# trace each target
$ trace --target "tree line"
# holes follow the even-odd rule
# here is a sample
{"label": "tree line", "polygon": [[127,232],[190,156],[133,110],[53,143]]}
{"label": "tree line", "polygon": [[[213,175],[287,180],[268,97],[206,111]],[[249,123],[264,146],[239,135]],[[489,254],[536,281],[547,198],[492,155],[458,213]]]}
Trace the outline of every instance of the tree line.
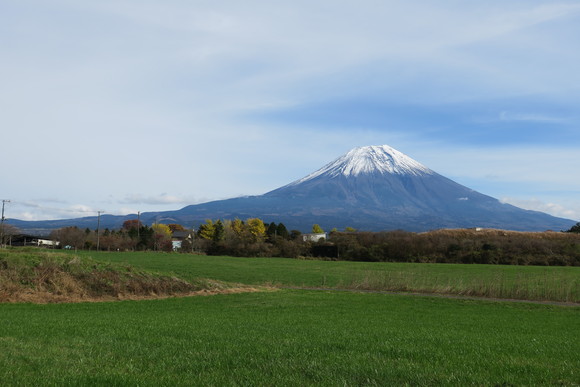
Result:
{"label": "tree line", "polygon": [[[344,260],[390,262],[464,263],[519,265],[543,265],[580,266],[580,234],[576,232],[515,232],[511,231],[462,229],[463,230],[440,230],[423,233],[416,233],[401,231],[381,232],[333,233],[330,239],[333,243],[322,243],[320,249],[327,249],[339,259]],[[316,252],[316,245],[312,251]]]}
{"label": "tree line", "polygon": [[[239,219],[229,220],[207,220],[199,226],[195,233],[177,224],[154,224],[150,226],[144,225],[137,220],[126,220],[120,229],[116,230],[105,229],[101,230],[82,229],[75,226],[61,228],[52,232],[50,236],[52,240],[59,241],[61,248],[69,248],[90,250],[127,251],[147,250],[162,251],[174,251],[173,238],[176,232],[185,232],[186,237],[179,238],[180,243],[179,252],[193,252],[212,255],[219,255],[246,256],[252,257],[265,256],[296,257],[309,255],[309,247],[301,243],[301,232],[297,230],[288,230],[283,223],[264,223],[260,218],[251,218],[244,221]],[[321,231],[320,226],[314,225],[312,230]]]}
{"label": "tree line", "polygon": [[144,225],[137,220],[128,220],[123,223],[121,228],[117,230],[109,230],[108,228],[101,230],[82,229],[75,226],[61,228],[51,232],[50,237],[52,240],[59,241],[61,248],[69,248],[89,250],[95,249],[112,251],[141,250],[171,251],[173,247],[172,240],[172,236],[175,231],[186,231],[183,226],[176,224],[154,224],[150,226]]}
{"label": "tree line", "polygon": [[[302,233],[297,230],[288,230],[283,223],[266,223],[258,218],[250,218],[244,221],[239,219],[229,220],[208,220],[198,228],[197,237],[194,242],[194,250],[211,255],[223,255],[253,257],[286,257],[293,258],[310,255],[310,246],[302,241]],[[313,230],[318,229],[319,225],[314,225]]]}
{"label": "tree line", "polygon": [[[388,262],[472,263],[483,264],[552,265],[580,266],[580,222],[566,232],[518,232],[498,230],[478,230],[474,229],[442,230],[420,233],[402,231],[374,232],[361,232],[349,227],[343,231],[331,230],[328,239],[323,238],[315,242],[303,239],[300,231],[287,229],[283,223],[266,223],[257,217],[244,220],[207,220],[198,227],[193,238],[182,239],[180,251],[211,255],[224,255],[246,257],[267,257],[310,258],[342,260]],[[97,231],[72,227],[55,230],[52,235],[53,239],[60,241],[62,247],[67,246],[84,249],[116,250],[146,250],[173,251],[172,237],[176,231],[187,231],[182,226],[175,224],[157,224],[150,226],[142,225],[136,220],[129,220],[118,230],[104,230],[97,236]],[[323,233],[322,228],[316,224],[312,227],[312,233]]]}

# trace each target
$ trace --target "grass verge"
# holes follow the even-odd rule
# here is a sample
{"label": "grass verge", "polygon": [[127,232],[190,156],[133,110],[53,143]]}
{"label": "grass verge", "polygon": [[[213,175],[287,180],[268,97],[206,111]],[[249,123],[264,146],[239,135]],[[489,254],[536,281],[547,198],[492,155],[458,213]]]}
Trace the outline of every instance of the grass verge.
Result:
{"label": "grass verge", "polygon": [[26,250],[0,250],[0,302],[27,302],[42,303],[92,301],[119,299],[155,298],[204,292],[234,291],[233,286],[219,281],[197,278],[186,281],[172,275],[162,274],[124,264],[96,261],[91,258],[31,249]]}

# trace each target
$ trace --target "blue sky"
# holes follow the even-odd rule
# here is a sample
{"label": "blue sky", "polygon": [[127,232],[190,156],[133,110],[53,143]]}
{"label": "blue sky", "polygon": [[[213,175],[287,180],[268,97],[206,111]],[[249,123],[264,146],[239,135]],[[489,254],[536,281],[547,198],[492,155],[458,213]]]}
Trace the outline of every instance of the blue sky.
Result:
{"label": "blue sky", "polygon": [[22,219],[48,219],[95,215],[97,211],[119,214],[172,209],[203,201],[264,193],[304,176],[356,146],[388,144],[447,177],[476,190],[518,206],[580,221],[580,4],[576,1],[292,1],[213,1],[60,0],[7,0],[0,2],[0,121],[4,171],[0,187],[0,199],[10,199],[5,216]]}

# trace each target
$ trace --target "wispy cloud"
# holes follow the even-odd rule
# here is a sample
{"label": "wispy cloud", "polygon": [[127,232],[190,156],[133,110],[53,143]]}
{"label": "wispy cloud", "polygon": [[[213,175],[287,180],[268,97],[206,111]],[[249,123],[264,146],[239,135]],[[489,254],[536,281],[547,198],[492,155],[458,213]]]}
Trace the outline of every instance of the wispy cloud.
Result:
{"label": "wispy cloud", "polygon": [[190,204],[198,203],[200,201],[198,199],[191,197],[181,197],[170,195],[166,193],[156,195],[152,196],[147,196],[139,194],[134,194],[128,195],[118,203],[135,205],[139,204],[160,205]]}
{"label": "wispy cloud", "polygon": [[560,204],[547,202],[535,198],[527,199],[505,197],[500,200],[505,203],[511,204],[521,208],[543,212],[556,216],[574,220],[580,220],[580,206],[578,205],[572,207],[568,206],[564,206]]}
{"label": "wispy cloud", "polygon": [[80,204],[68,204],[62,201],[46,200],[48,201],[40,200],[36,201],[12,201],[6,210],[6,214],[7,218],[15,218],[23,220],[59,219],[68,218],[92,216],[96,216],[101,209],[96,209],[86,205]]}
{"label": "wispy cloud", "polygon": [[[573,170],[568,177],[550,160],[551,172],[537,160],[538,153],[520,151],[537,145],[540,155],[544,149],[565,166],[578,160],[580,114],[578,109],[580,5],[574,1],[488,1],[475,4],[452,1],[313,1],[272,2],[260,0],[212,2],[110,0],[81,2],[28,0],[24,2],[0,2],[0,78],[1,128],[11,128],[3,134],[3,157],[34,176],[23,179],[20,172],[4,177],[3,195],[40,206],[19,207],[28,218],[65,217],[102,210],[118,212],[154,210],[246,194],[259,194],[304,176],[356,145],[389,144],[452,175],[480,179],[490,191],[498,187],[484,177],[494,172],[502,183],[512,180],[567,188],[577,174]],[[62,204],[36,199],[35,193],[62,199]],[[517,197],[508,192],[494,191],[508,197]],[[85,203],[85,207],[74,207],[69,203]]]}
{"label": "wispy cloud", "polygon": [[569,122],[569,119],[562,117],[552,116],[534,113],[514,113],[506,111],[499,112],[499,121],[512,122],[521,121],[525,122],[550,123],[561,123],[561,124]]}

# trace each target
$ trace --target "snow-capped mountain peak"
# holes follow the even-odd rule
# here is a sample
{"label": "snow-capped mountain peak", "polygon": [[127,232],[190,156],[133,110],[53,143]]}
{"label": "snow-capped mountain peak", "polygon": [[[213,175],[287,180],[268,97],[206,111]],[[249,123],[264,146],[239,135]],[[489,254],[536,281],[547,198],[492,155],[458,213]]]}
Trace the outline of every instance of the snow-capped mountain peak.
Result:
{"label": "snow-capped mountain peak", "polygon": [[378,173],[383,174],[409,175],[418,176],[434,174],[433,171],[399,151],[387,145],[380,146],[371,146],[357,147],[325,166],[300,180],[294,183],[297,184],[324,175],[331,177],[341,176],[357,176],[363,174],[374,174]]}

